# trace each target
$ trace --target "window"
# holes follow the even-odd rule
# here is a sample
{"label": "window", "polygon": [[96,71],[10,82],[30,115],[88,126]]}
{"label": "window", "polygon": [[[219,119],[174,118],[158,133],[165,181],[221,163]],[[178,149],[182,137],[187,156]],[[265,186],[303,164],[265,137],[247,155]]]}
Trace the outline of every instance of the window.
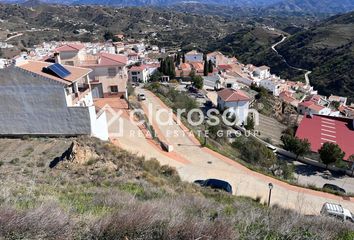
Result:
{"label": "window", "polygon": [[118,86],[110,86],[111,92],[113,93],[117,93],[118,91]]}
{"label": "window", "polygon": [[111,78],[112,77],[116,76],[117,73],[116,68],[108,68],[108,74]]}
{"label": "window", "polygon": [[137,75],[137,72],[132,72],[133,77],[134,76]]}

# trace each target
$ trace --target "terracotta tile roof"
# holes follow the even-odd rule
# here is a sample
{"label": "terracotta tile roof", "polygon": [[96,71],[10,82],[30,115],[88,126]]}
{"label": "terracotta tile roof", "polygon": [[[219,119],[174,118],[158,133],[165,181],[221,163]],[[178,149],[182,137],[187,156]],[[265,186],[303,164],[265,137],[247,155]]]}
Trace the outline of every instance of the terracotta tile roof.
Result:
{"label": "terracotta tile roof", "polygon": [[64,45],[63,45],[55,49],[56,52],[66,52],[75,51],[79,51],[84,48],[86,47],[82,44],[73,44],[69,43]]}
{"label": "terracotta tile roof", "polygon": [[321,106],[317,104],[312,101],[306,101],[301,103],[298,105],[303,106],[316,111],[319,111],[325,108],[326,107]]}
{"label": "terracotta tile roof", "polygon": [[204,69],[204,65],[201,63],[197,62],[193,62],[191,63],[190,63],[195,70],[198,71],[203,71]]}
{"label": "terracotta tile roof", "polygon": [[224,70],[228,70],[232,69],[232,66],[229,64],[225,65],[218,65],[218,68]]}
{"label": "terracotta tile roof", "polygon": [[98,56],[100,56],[101,60],[100,64],[107,65],[113,64],[114,65],[120,64],[122,65],[126,65],[128,61],[128,59],[127,57],[123,55],[113,54],[106,53],[102,53]]}
{"label": "terracotta tile roof", "polygon": [[314,104],[312,101],[304,101],[306,102],[301,102],[299,105],[301,106],[308,107]]}
{"label": "terracotta tile roof", "polygon": [[138,66],[132,66],[130,69],[130,71],[142,71],[146,69],[146,66],[145,65],[142,65]]}
{"label": "terracotta tile roof", "polygon": [[179,67],[183,70],[190,70],[191,69],[191,65],[187,63],[182,63],[182,65],[181,63]]}
{"label": "terracotta tile roof", "polygon": [[228,88],[226,88],[222,90],[217,92],[218,95],[223,101],[228,102],[246,101],[250,101],[250,98],[247,94],[240,90],[236,90]]}
{"label": "terracotta tile roof", "polygon": [[128,59],[126,56],[122,55],[113,54],[105,53],[100,53],[100,54],[96,56],[90,55],[86,56],[86,58],[85,60],[81,62],[81,66],[85,67],[112,66],[123,66],[127,65]]}
{"label": "terracotta tile roof", "polygon": [[71,74],[68,76],[64,78],[60,78],[54,75],[47,73],[43,72],[43,68],[47,67],[53,64],[53,63],[44,62],[36,61],[31,61],[29,60],[17,66],[18,68],[34,73],[53,80],[69,85],[73,82],[76,81],[90,73],[93,70],[84,68],[63,65]]}

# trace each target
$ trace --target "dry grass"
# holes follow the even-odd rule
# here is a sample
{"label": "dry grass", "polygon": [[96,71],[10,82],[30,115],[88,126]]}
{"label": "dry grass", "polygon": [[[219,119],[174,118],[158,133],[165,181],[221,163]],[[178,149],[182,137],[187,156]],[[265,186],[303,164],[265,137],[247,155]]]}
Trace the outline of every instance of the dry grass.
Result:
{"label": "dry grass", "polygon": [[[148,161],[119,149],[112,145],[87,138],[79,139],[36,139],[16,140],[0,140],[0,147],[4,141],[9,150],[3,149],[1,153],[3,164],[0,168],[1,183],[0,206],[0,239],[7,239],[204,239],[300,239],[353,239],[353,226],[329,218],[305,216],[276,207],[269,209],[255,200],[237,197],[204,189],[181,181],[175,169],[161,165],[155,160]],[[63,160],[50,170],[49,163],[56,157],[60,156],[71,144],[73,140],[79,142],[81,147],[88,147],[98,155],[95,159],[87,159],[86,163],[78,164],[74,161]],[[23,144],[17,154],[6,152],[11,150],[14,142]],[[27,157],[23,157],[26,149],[34,148]],[[17,158],[16,166],[10,161]]]}

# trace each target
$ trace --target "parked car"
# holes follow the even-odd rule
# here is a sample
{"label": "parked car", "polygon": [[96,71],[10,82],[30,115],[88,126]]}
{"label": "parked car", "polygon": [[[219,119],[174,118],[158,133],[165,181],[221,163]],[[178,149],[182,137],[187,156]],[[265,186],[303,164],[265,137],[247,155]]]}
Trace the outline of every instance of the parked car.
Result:
{"label": "parked car", "polygon": [[332,184],[327,184],[329,183],[323,185],[323,189],[327,189],[341,193],[344,193],[345,195],[346,191],[342,188],[339,187],[339,186]]}
{"label": "parked car", "polygon": [[330,203],[325,203],[322,208],[320,213],[322,215],[335,217],[343,221],[347,221],[348,220],[352,222],[354,222],[354,219],[352,213],[347,209],[343,208],[340,204]]}
{"label": "parked car", "polygon": [[133,82],[132,85],[132,87],[136,88],[134,87],[139,87],[141,85],[137,82]]}
{"label": "parked car", "polygon": [[232,186],[227,182],[222,180],[216,179],[209,179],[205,180],[197,180],[193,182],[203,187],[209,187],[213,189],[222,190],[227,192],[228,193],[232,194]]}
{"label": "parked car", "polygon": [[277,148],[271,145],[267,145],[267,148],[271,150],[272,152],[276,154],[277,152]]}
{"label": "parked car", "polygon": [[138,100],[141,101],[146,100],[146,97],[144,93],[139,93],[138,96]]}

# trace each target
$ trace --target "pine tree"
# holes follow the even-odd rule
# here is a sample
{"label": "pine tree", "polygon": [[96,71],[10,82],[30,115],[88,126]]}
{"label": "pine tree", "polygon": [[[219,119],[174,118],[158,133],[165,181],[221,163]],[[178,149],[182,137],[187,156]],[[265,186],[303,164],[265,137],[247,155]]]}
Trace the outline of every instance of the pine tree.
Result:
{"label": "pine tree", "polygon": [[185,53],[183,53],[182,56],[182,62],[185,63]]}
{"label": "pine tree", "polygon": [[210,59],[208,62],[208,72],[211,73],[213,72],[213,63]]}
{"label": "pine tree", "polygon": [[208,62],[205,58],[204,63],[204,76],[208,76],[208,72],[209,68],[208,66]]}
{"label": "pine tree", "polygon": [[181,57],[179,52],[178,53],[177,52],[176,63],[177,68],[180,64]]}

